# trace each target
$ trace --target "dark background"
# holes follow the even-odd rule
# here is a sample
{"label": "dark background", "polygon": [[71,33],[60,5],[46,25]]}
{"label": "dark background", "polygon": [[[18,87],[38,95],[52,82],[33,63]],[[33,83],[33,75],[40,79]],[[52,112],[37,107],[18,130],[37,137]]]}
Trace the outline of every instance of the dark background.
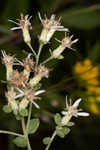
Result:
{"label": "dark background", "polygon": [[[32,145],[32,149],[42,150],[46,147],[42,143],[43,137],[51,135],[54,129],[54,123],[52,115],[54,113],[60,112],[65,106],[65,96],[68,95],[74,99],[74,100],[82,96],[83,100],[81,107],[86,111],[90,112],[90,117],[86,118],[78,118],[72,119],[75,121],[75,125],[72,129],[69,135],[63,139],[56,137],[50,149],[53,150],[64,150],[68,149],[81,150],[88,150],[93,149],[98,150],[100,145],[100,113],[95,114],[94,111],[90,111],[88,106],[90,105],[86,94],[86,89],[79,84],[74,76],[73,67],[77,61],[82,61],[86,58],[89,58],[94,65],[100,67],[100,0],[92,0],[39,0],[35,1],[31,0],[3,0],[0,4],[0,50],[4,50],[10,54],[15,54],[20,60],[24,58],[26,52],[31,52],[27,46],[23,41],[21,30],[13,32],[9,29],[15,25],[7,21],[9,19],[15,20],[20,17],[20,13],[28,14],[33,16],[32,20],[32,25],[33,29],[31,32],[32,42],[34,49],[38,50],[38,40],[37,36],[41,33],[42,26],[39,20],[38,16],[38,12],[40,12],[43,18],[45,13],[49,18],[51,14],[55,14],[58,16],[62,16],[62,25],[68,28],[74,36],[74,38],[78,38],[80,40],[73,47],[77,50],[76,52],[69,49],[66,49],[64,53],[64,59],[59,61],[54,60],[46,65],[54,70],[50,74],[50,79],[43,79],[43,86],[47,91],[40,103],[41,108],[39,111],[33,108],[33,116],[40,118],[41,124],[39,129],[36,134],[31,136],[30,138]],[[0,62],[0,125],[0,129],[10,130],[15,131],[21,132],[21,128],[19,120],[18,123],[12,114],[5,114],[2,110],[2,106],[7,103],[4,94],[6,89],[6,85],[2,80],[6,80],[5,67]],[[44,46],[43,51],[41,55],[41,62],[49,55],[48,49],[51,48],[52,50],[58,46],[58,44],[54,38],[56,37],[61,40],[64,36],[64,33],[56,32],[50,43]],[[4,135],[0,135],[0,150],[16,150],[21,149],[12,144],[12,139],[15,137]],[[98,108],[100,104],[98,102]]]}

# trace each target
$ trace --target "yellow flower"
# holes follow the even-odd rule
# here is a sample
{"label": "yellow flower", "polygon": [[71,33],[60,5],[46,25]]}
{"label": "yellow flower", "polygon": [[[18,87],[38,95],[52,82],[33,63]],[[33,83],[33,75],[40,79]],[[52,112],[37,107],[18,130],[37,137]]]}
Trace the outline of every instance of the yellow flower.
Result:
{"label": "yellow flower", "polygon": [[95,104],[97,103],[91,103],[90,106],[90,111],[94,113],[95,114],[99,114],[99,110],[97,105]]}
{"label": "yellow flower", "polygon": [[91,86],[98,86],[99,85],[99,81],[95,78],[88,80],[87,81],[88,85]]}
{"label": "yellow flower", "polygon": [[89,60],[88,58],[84,60],[84,65],[90,68],[91,68],[91,63],[90,58]]}
{"label": "yellow flower", "polygon": [[100,96],[97,96],[96,99],[97,102],[100,102]]}

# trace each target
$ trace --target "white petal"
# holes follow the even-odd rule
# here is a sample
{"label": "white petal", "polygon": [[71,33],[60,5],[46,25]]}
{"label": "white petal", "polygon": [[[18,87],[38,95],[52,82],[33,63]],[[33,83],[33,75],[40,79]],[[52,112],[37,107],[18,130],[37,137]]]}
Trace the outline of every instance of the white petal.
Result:
{"label": "white petal", "polygon": [[45,90],[38,90],[40,91],[36,91],[34,94],[34,96],[36,96],[45,92]]}
{"label": "white petal", "polygon": [[64,111],[60,112],[64,115],[68,114],[68,112]]}
{"label": "white petal", "polygon": [[68,110],[68,104],[67,95],[66,98],[66,107]]}
{"label": "white petal", "polygon": [[69,29],[65,28],[61,29],[57,29],[57,31],[60,31],[69,32]]}
{"label": "white petal", "polygon": [[19,98],[24,96],[24,94],[22,93],[20,94],[16,96],[15,95],[15,99]]}
{"label": "white petal", "polygon": [[11,28],[12,31],[20,29],[22,29],[22,27],[15,27]]}
{"label": "white petal", "polygon": [[89,113],[83,112],[78,112],[77,115],[80,116],[89,116]]}
{"label": "white petal", "polygon": [[72,106],[72,107],[77,108],[82,99],[80,98],[76,100]]}
{"label": "white petal", "polygon": [[33,105],[38,109],[40,109],[39,105],[33,101],[32,100]]}
{"label": "white petal", "polygon": [[12,20],[9,19],[7,20],[17,25],[21,25],[20,24]]}

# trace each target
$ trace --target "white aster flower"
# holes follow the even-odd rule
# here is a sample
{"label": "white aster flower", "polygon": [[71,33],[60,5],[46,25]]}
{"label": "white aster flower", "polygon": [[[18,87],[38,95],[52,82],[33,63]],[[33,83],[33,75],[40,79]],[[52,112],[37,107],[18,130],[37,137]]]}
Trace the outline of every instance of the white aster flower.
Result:
{"label": "white aster flower", "polygon": [[18,99],[19,97],[19,95],[22,97],[23,95],[23,98],[19,105],[19,110],[25,109],[28,105],[30,101],[31,102],[32,102],[34,106],[38,109],[40,108],[39,105],[34,101],[39,99],[41,98],[37,96],[45,92],[45,90],[42,90],[34,91],[34,89],[25,89],[27,90],[23,92],[23,94],[19,94],[17,97]]}
{"label": "white aster flower", "polygon": [[41,40],[44,44],[48,43],[55,32],[56,31],[61,31],[68,32],[69,31],[68,28],[63,28],[65,27],[61,25],[61,19],[60,17],[57,21],[56,18],[56,17],[53,13],[50,18],[49,20],[46,16],[45,14],[45,19],[42,19],[40,13],[39,14],[39,18],[43,26],[43,28],[42,32],[40,36],[40,42]]}
{"label": "white aster flower", "polygon": [[29,17],[29,15],[23,16],[25,15],[21,14],[21,19],[17,19],[18,22],[12,21],[14,20],[8,20],[11,22],[16,23],[14,24],[18,25],[18,27],[14,27],[10,29],[13,30],[22,29],[23,35],[23,37],[26,44],[27,42],[27,44],[31,42],[31,38],[29,33],[29,29],[33,29],[32,28],[30,21],[30,18],[31,20],[32,16]]}
{"label": "white aster flower", "polygon": [[66,111],[62,111],[63,116],[64,115],[62,119],[62,123],[63,125],[67,125],[67,124],[70,120],[72,117],[73,116],[77,117],[80,116],[86,117],[89,116],[89,113],[85,112],[80,112],[83,110],[81,109],[76,108],[78,107],[80,102],[81,102],[82,99],[80,98],[76,100],[73,104],[72,106],[71,101],[70,99],[70,104],[68,104],[67,97],[66,95]]}

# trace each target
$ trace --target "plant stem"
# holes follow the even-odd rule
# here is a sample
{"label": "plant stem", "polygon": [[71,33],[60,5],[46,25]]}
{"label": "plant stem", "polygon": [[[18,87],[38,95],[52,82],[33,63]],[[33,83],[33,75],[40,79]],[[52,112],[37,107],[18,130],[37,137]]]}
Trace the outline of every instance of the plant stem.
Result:
{"label": "plant stem", "polygon": [[3,130],[5,131],[1,130],[0,129],[0,133],[6,134],[13,135],[21,137],[23,137],[23,135],[13,132],[7,131]]}
{"label": "plant stem", "polygon": [[53,133],[49,143],[46,148],[45,150],[48,150],[55,137],[56,135],[56,129]]}
{"label": "plant stem", "polygon": [[39,64],[39,59],[42,49],[42,48],[44,44],[42,43],[40,43],[39,49],[36,59],[36,69],[37,71],[38,62]]}
{"label": "plant stem", "polygon": [[52,59],[53,59],[51,55],[50,57],[46,59],[46,60],[41,63],[42,65],[46,63]]}
{"label": "plant stem", "polygon": [[33,53],[36,58],[36,53],[30,43],[27,43],[27,44]]}
{"label": "plant stem", "polygon": [[30,143],[28,138],[28,134],[26,130],[24,119],[23,117],[22,119],[21,122],[22,120],[22,125],[24,136],[27,142],[27,150],[31,150],[31,148]]}
{"label": "plant stem", "polygon": [[32,103],[30,103],[29,108],[28,120],[27,121],[26,130],[28,133],[28,129],[31,117],[32,107]]}

